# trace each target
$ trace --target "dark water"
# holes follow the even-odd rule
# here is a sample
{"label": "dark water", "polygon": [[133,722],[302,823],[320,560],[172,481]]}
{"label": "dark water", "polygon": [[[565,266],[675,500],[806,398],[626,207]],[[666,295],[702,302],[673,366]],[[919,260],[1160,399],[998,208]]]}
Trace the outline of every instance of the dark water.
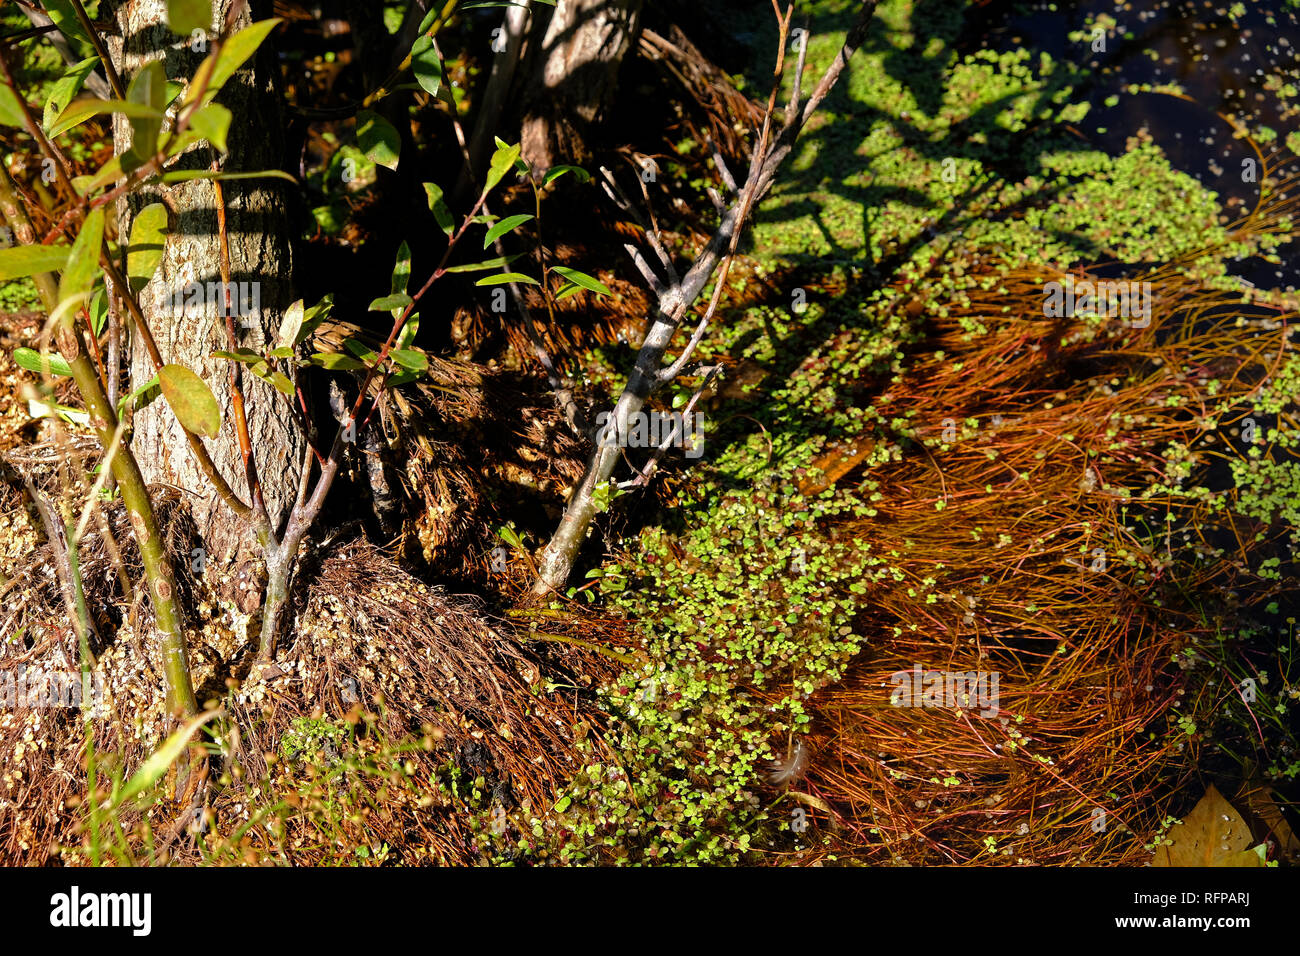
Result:
{"label": "dark water", "polygon": [[[1128,137],[1145,128],[1174,165],[1217,193],[1231,220],[1253,210],[1259,198],[1259,184],[1243,181],[1242,159],[1258,158],[1247,142],[1237,139],[1225,116],[1250,129],[1269,127],[1279,135],[1273,142],[1258,144],[1265,156],[1283,147],[1287,133],[1300,129],[1300,97],[1289,100],[1291,113],[1268,84],[1280,80],[1300,88],[1300,11],[1283,0],[1237,4],[1199,0],[1138,0],[1132,3],[1085,0],[1081,2],[987,2],[973,7],[967,18],[961,46],[1002,50],[1026,47],[1089,67],[1091,84],[1076,91],[1093,105],[1079,129],[1092,146],[1119,155]],[[1236,263],[1234,273],[1261,287],[1293,288],[1300,283],[1300,257],[1284,249],[1282,266],[1254,259]],[[1069,38],[1101,15],[1113,17],[1117,28],[1108,32],[1105,51],[1093,52],[1091,42]],[[1125,94],[1128,84],[1169,84],[1179,83],[1193,102],[1155,93]],[[1300,161],[1281,165],[1282,172],[1300,173]],[[1119,96],[1115,105],[1104,105],[1111,96]]]}

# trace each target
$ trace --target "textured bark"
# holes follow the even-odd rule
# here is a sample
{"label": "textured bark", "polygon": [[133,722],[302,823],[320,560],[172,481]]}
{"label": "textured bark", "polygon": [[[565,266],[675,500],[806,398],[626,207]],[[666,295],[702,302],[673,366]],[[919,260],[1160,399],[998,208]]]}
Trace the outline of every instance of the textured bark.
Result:
{"label": "textured bark", "polygon": [[[211,358],[211,352],[228,348],[224,317],[212,302],[198,318],[172,309],[166,297],[190,282],[221,282],[214,185],[208,180],[145,188],[119,205],[119,234],[127,236],[134,217],[146,204],[162,201],[169,208],[169,231],[158,273],[138,295],[165,362],[182,364],[196,371],[212,389],[223,411],[220,436],[205,442],[215,463],[237,495],[251,502],[234,426],[226,360]],[[292,300],[292,262],[286,201],[282,184],[265,179],[224,182],[232,283],[260,282],[260,312],[245,324],[236,319],[236,345],[260,349],[274,337],[286,307]],[[174,414],[160,399],[136,413],[132,446],[150,483],[169,483],[185,490],[211,560],[226,563],[256,550],[251,529],[222,503],[198,468]],[[228,171],[279,168],[282,159],[283,132],[273,56],[265,49],[227,84],[218,98],[234,115],[222,168]],[[284,396],[245,373],[243,387],[252,445],[270,520],[278,529],[294,501],[306,440],[295,425]],[[205,54],[192,51],[165,27],[164,0],[129,0],[116,10],[121,33],[110,50],[125,80],[151,59],[163,58],[169,80],[191,77]],[[139,336],[132,336],[131,371],[133,383],[146,382],[155,371]],[[185,154],[180,168],[207,169],[217,154],[203,145]],[[130,145],[129,125],[120,118],[114,125],[115,149],[120,153]],[[222,19],[233,3],[222,0],[214,5]],[[246,10],[238,23],[242,27],[252,20]],[[270,11],[256,11],[259,20]]]}
{"label": "textured bark", "polygon": [[526,107],[522,130],[522,156],[539,172],[559,163],[582,162],[588,155],[585,139],[586,131],[612,102],[618,71],[640,25],[643,0],[561,0],[546,27],[541,47],[533,56],[533,71],[526,94]]}

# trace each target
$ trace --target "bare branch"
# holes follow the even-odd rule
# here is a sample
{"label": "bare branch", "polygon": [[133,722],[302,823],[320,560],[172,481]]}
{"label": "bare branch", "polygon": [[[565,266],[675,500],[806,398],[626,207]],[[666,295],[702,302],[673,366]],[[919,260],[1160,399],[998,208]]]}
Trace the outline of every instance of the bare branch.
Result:
{"label": "bare branch", "polygon": [[715,188],[710,186],[706,188],[706,193],[709,197],[719,215],[725,215],[726,209],[726,204],[722,197]]}
{"label": "bare branch", "polygon": [[630,243],[625,243],[624,247],[633,261],[638,270],[656,295],[661,298],[666,292],[667,288],[662,281],[655,273],[640,251]]}
{"label": "bare branch", "polygon": [[[612,414],[613,427],[622,435],[630,417],[639,413],[652,391],[664,381],[663,356],[691,304],[700,295],[720,263],[723,268],[710,305],[683,353],[689,357],[705,334],[714,312],[743,228],[756,205],[771,186],[783,161],[789,156],[800,132],[836,83],[851,55],[864,40],[877,0],[864,0],[841,50],[800,111],[791,109],[778,135],[771,139],[773,113],[781,83],[785,49],[793,7],[782,17],[774,0],[781,31],[772,91],[745,183],[710,239],[680,281],[673,277],[668,288],[659,297],[659,307]],[[609,480],[620,458],[619,449],[600,444],[593,452],[583,476],[571,496],[564,515],[543,556],[533,593],[541,597],[563,586],[567,580],[580,547],[597,512],[596,489]],[[678,374],[686,362],[680,358],[665,371],[670,375]],[[715,154],[720,176],[726,181],[730,178],[725,165]]]}
{"label": "bare branch", "polygon": [[786,116],[788,123],[791,116],[797,115],[801,93],[801,88],[805,70],[809,32],[806,21],[801,36],[799,54],[793,80],[792,93]]}

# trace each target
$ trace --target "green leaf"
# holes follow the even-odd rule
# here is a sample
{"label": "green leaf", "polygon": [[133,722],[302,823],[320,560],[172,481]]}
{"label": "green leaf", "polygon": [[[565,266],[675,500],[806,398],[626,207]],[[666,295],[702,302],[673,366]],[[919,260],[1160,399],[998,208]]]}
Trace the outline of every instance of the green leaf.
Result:
{"label": "green leaf", "polygon": [[556,802],[553,809],[556,813],[564,813],[572,803],[572,799],[570,796],[566,795]]}
{"label": "green leaf", "polygon": [[167,207],[161,203],[153,203],[141,210],[132,224],[127,255],[127,270],[131,292],[138,292],[152,279],[162,259],[169,220]]}
{"label": "green leaf", "polygon": [[561,288],[555,295],[555,301],[558,302],[563,300],[582,291],[582,288],[576,284],[568,283]]}
{"label": "green leaf", "polygon": [[379,298],[373,301],[369,307],[369,311],[386,311],[403,308],[410,305],[413,301],[410,296],[405,293],[399,293]]}
{"label": "green leaf", "polygon": [[520,157],[521,146],[517,144],[512,146],[503,145],[499,147],[492,157],[488,173],[484,194],[489,193],[513,167],[515,162]]}
{"label": "green leaf", "polygon": [[257,351],[247,348],[238,348],[234,352],[221,350],[216,350],[210,353],[212,357],[216,357],[247,364],[254,364],[264,361],[264,356]]}
{"label": "green leaf", "polygon": [[[46,361],[39,352],[27,347],[21,347],[14,350],[13,359],[19,367],[32,372],[44,374],[46,370]],[[48,353],[48,370],[51,375],[62,376],[70,376],[72,372],[69,363],[56,353]]]}
{"label": "green leaf", "polygon": [[[227,82],[253,55],[272,30],[282,21],[277,17],[253,23],[227,39],[219,50],[210,55],[195,76],[195,81],[199,80],[206,67],[212,71],[204,97],[204,102],[210,102]],[[197,93],[197,83],[192,81],[191,92],[186,95],[186,103]]]}
{"label": "green leaf", "polygon": [[572,172],[582,183],[589,182],[591,178],[590,174],[582,167],[571,165],[561,165],[553,167],[545,173],[543,185],[548,185],[565,174]]}
{"label": "green leaf", "polygon": [[454,229],[454,219],[443,198],[443,192],[440,186],[433,183],[425,183],[424,187],[428,198],[429,207],[439,226],[448,237],[452,236]]}
{"label": "green leaf", "polygon": [[570,282],[583,288],[604,295],[612,295],[611,290],[598,280],[580,271],[565,267],[554,267],[552,270]]}
{"label": "green leaf", "polygon": [[132,143],[129,151],[141,164],[151,158],[156,151],[158,138],[162,125],[163,110],[166,104],[166,77],[163,63],[159,60],[153,60],[140,69],[131,80],[127,92],[127,100],[155,111],[156,115],[131,117]]}
{"label": "green leaf", "polygon": [[190,127],[198,135],[209,142],[222,153],[227,153],[227,138],[232,119],[231,111],[219,103],[210,103],[194,112],[190,119]]}
{"label": "green leaf", "polygon": [[127,409],[133,407],[136,401],[147,393],[159,388],[159,381],[156,374],[147,382],[120,399],[118,403],[118,413],[119,417],[125,414]]}
{"label": "green leaf", "polygon": [[163,395],[183,427],[191,433],[210,438],[216,437],[220,430],[221,414],[217,401],[211,390],[195,372],[181,365],[167,364],[159,372],[159,380]]}
{"label": "green leaf", "polygon": [[433,96],[437,96],[443,77],[439,59],[434,49],[432,37],[422,34],[415,42],[411,50],[411,63],[414,76],[420,87]]}
{"label": "green leaf", "polygon": [[495,240],[508,233],[524,223],[533,219],[533,215],[514,215],[499,221],[488,230],[485,237],[483,248],[487,249]]}
{"label": "green leaf", "polygon": [[505,256],[479,262],[448,267],[445,271],[449,273],[458,273],[480,271],[495,268],[504,267],[520,256],[516,255]]}
{"label": "green leaf", "polygon": [[24,122],[22,106],[12,87],[5,83],[0,83],[0,124],[20,129],[24,127]]}
{"label": "green leaf", "polygon": [[530,284],[535,285],[540,285],[539,281],[524,274],[512,272],[509,272],[483,278],[476,282],[476,286],[487,286],[515,282]]}
{"label": "green leaf", "polygon": [[0,282],[50,272],[63,271],[72,247],[64,244],[40,245],[30,244],[0,249]]}
{"label": "green leaf", "polygon": [[411,255],[408,243],[404,240],[399,247],[396,258],[395,268],[392,277],[392,294],[406,293],[411,271]]}
{"label": "green leaf", "polygon": [[311,356],[311,362],[333,371],[354,371],[364,369],[366,365],[354,358],[340,353],[316,353]]}
{"label": "green leaf", "polygon": [[507,526],[503,526],[497,530],[497,534],[500,538],[516,550],[521,552],[525,551],[524,545],[518,535],[512,527]]}
{"label": "green leaf", "polygon": [[[294,397],[295,391],[293,385],[289,378],[281,372],[275,371],[263,372],[257,376],[267,382],[283,394],[290,397]],[[253,373],[258,374],[255,368]]]}
{"label": "green leaf", "polygon": [[369,364],[375,362],[378,358],[378,354],[368,346],[357,339],[350,337],[344,340],[343,344],[346,349],[359,359]]}
{"label": "green leaf", "polygon": [[41,0],[42,5],[50,19],[57,27],[60,32],[71,41],[73,45],[79,48],[91,46],[90,39],[84,31],[69,0]]}
{"label": "green leaf", "polygon": [[304,316],[303,323],[295,335],[293,345],[301,344],[306,338],[312,334],[329,315],[333,306],[333,294],[329,293],[316,304],[306,310]]}
{"label": "green leaf", "polygon": [[90,175],[74,177],[72,181],[74,188],[82,195],[87,195],[118,179],[122,176],[121,162],[122,156],[114,156],[104,163],[98,172]]}
{"label": "green leaf", "polygon": [[80,91],[85,81],[99,63],[99,58],[94,56],[71,66],[65,71],[62,77],[51,86],[44,108],[42,124],[48,132],[52,121],[73,99]]}
{"label": "green leaf", "polygon": [[105,212],[102,206],[92,210],[87,216],[81,230],[74,243],[61,278],[59,293],[60,304],[57,311],[62,314],[65,309],[73,309],[89,296],[99,269],[99,261],[105,224]]}
{"label": "green leaf", "polygon": [[105,288],[101,287],[96,289],[91,299],[89,308],[91,327],[94,334],[99,335],[103,330],[107,321],[108,311],[107,295]]}
{"label": "green leaf", "polygon": [[419,379],[422,374],[418,372],[409,370],[403,370],[388,377],[385,382],[385,388],[390,389],[394,389]]}
{"label": "green leaf", "polygon": [[361,110],[357,116],[357,142],[359,147],[370,160],[393,170],[397,169],[401,144],[400,137],[395,127],[385,119],[371,110]]}
{"label": "green leaf", "polygon": [[418,319],[410,319],[403,326],[399,333],[395,347],[399,349],[404,349],[409,347],[413,342],[418,331],[420,323]]}
{"label": "green leaf", "polygon": [[392,349],[389,354],[396,363],[404,368],[418,372],[424,372],[428,367],[428,360],[426,355],[419,351],[411,349]]}
{"label": "green leaf", "polygon": [[298,343],[298,335],[302,327],[305,317],[304,301],[300,299],[290,305],[285,313],[279,328],[276,341],[278,347],[291,348]]}
{"label": "green leaf", "polygon": [[213,710],[192,717],[166,739],[156,752],[150,755],[125,785],[116,799],[117,804],[124,803],[151,788],[183,754],[195,733],[206,723],[217,715],[219,711]]}
{"label": "green leaf", "polygon": [[167,22],[172,31],[180,35],[191,35],[195,30],[210,31],[213,24],[213,10],[211,0],[167,0]]}
{"label": "green leaf", "polygon": [[282,179],[295,185],[299,182],[291,175],[281,170],[267,170],[244,172],[214,172],[210,170],[184,170],[165,172],[160,178],[161,182],[168,183],[198,180],[214,180],[227,181],[266,178],[275,178]]}
{"label": "green leaf", "polygon": [[154,119],[160,122],[165,118],[162,111],[143,103],[118,100],[106,100],[95,98],[83,98],[73,102],[61,112],[48,132],[51,137],[59,136],[96,115],[120,113],[130,118],[145,118]]}

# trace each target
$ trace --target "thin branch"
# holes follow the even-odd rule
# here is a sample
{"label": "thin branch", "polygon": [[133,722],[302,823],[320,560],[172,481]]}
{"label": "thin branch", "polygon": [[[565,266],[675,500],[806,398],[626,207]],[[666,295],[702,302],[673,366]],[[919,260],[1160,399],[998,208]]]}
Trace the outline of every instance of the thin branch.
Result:
{"label": "thin branch", "polygon": [[104,46],[97,30],[85,11],[82,0],[70,0],[76,17],[84,32],[88,38],[105,71],[106,76],[116,99],[126,100],[126,90],[109,54]]}
{"label": "thin branch", "polygon": [[[648,484],[658,464],[672,443],[673,434],[657,446],[655,452],[633,479],[619,483],[619,489],[628,489]],[[718,364],[701,370],[707,373],[705,378],[695,390],[682,412],[684,432],[686,418],[692,414],[697,402],[722,367]]]}
{"label": "thin branch", "polygon": [[739,194],[739,188],[720,150],[715,149],[713,155],[715,166],[723,182],[730,193],[734,196]]}
{"label": "thin branch", "polygon": [[[260,483],[249,430],[241,381],[240,362],[228,361],[228,377],[235,428],[252,505],[253,515],[259,536],[273,534]],[[224,300],[224,313],[228,347],[233,354],[237,348],[234,329],[233,304],[231,300],[231,266],[224,194],[220,181],[213,179],[213,186],[218,229],[219,263]]]}

